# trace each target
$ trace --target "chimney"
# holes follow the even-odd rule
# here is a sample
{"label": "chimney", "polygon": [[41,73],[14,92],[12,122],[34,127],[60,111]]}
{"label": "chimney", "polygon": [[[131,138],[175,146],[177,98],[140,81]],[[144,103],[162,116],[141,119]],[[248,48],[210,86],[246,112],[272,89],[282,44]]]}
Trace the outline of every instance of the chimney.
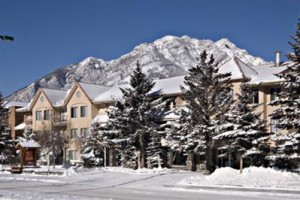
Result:
{"label": "chimney", "polygon": [[281,60],[281,52],[280,51],[276,51],[275,54],[275,66],[277,66],[275,67],[280,66]]}

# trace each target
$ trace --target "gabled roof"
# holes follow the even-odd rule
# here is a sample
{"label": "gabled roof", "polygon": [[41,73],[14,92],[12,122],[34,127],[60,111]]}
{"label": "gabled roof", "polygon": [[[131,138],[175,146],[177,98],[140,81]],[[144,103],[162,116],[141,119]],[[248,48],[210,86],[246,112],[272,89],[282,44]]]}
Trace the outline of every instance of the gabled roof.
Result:
{"label": "gabled roof", "polygon": [[110,86],[98,85],[94,84],[79,82],[78,83],[82,88],[90,99],[91,100],[93,101],[98,95],[110,89],[112,87]]}
{"label": "gabled roof", "polygon": [[247,79],[252,78],[250,77],[258,74],[251,66],[249,66],[237,58],[235,57],[233,57],[220,66],[219,71],[221,73],[231,73],[231,79],[234,80]]}
{"label": "gabled roof", "polygon": [[183,86],[184,84],[184,76],[176,76],[178,77],[173,77],[164,79],[154,80],[155,84],[153,88],[150,92],[156,92],[160,90],[162,95],[166,95],[177,94],[182,92],[180,86]]}
{"label": "gabled roof", "polygon": [[68,92],[63,90],[61,90],[47,89],[43,88],[44,93],[47,97],[51,103],[54,107],[61,106],[63,105],[65,97],[66,97]]}
{"label": "gabled roof", "polygon": [[65,99],[65,105],[66,105],[74,94],[78,87],[81,88],[81,89],[90,101],[95,101],[95,100],[97,97],[98,96],[112,88],[111,86],[99,85],[87,83],[79,82],[75,82],[69,91]]}
{"label": "gabled roof", "polygon": [[52,107],[59,107],[64,105],[64,100],[66,97],[68,92],[63,90],[59,90],[43,88],[39,88],[34,97],[30,103],[29,106],[29,110],[32,110],[33,107],[41,93],[43,93],[48,101],[51,103]]}
{"label": "gabled roof", "polygon": [[[155,84],[151,91],[148,93],[154,93],[160,91],[160,94],[164,95],[168,95],[181,93],[180,85],[184,85],[184,76],[176,76],[178,77],[173,77],[164,79],[154,80]],[[118,99],[123,97],[123,95],[120,89],[121,88],[127,88],[131,86],[128,84],[124,84],[122,85],[115,85],[110,88],[106,91],[104,92],[99,94],[93,101],[95,103],[105,102],[109,102],[113,101],[114,97]]]}
{"label": "gabled roof", "polygon": [[23,142],[19,142],[16,146],[17,149],[20,149],[21,147],[24,148],[39,148],[41,147],[40,144],[34,141],[21,141]]}
{"label": "gabled roof", "polygon": [[[41,92],[43,92],[52,105],[54,107],[66,105],[78,87],[80,87],[85,94],[90,100],[92,102],[96,103],[100,103],[111,102],[115,98],[122,98],[123,95],[120,88],[127,88],[131,86],[128,84],[109,86],[92,84],[88,83],[79,82],[75,82],[72,87],[68,92],[66,91],[40,88],[33,99],[30,104],[29,110],[31,110],[33,105],[36,101]],[[231,80],[239,80],[250,79],[250,84],[261,84],[277,82],[283,81],[283,79],[280,79],[274,75],[281,72],[286,69],[286,65],[275,67],[273,65],[253,66],[249,66],[237,58],[233,57],[221,65],[219,71],[221,73],[231,73]],[[164,79],[154,80],[155,84],[154,88],[150,92],[149,94],[154,93],[159,91],[161,95],[170,95],[179,94],[182,92],[180,86],[184,86],[184,76],[173,77]]]}
{"label": "gabled roof", "polygon": [[281,82],[285,80],[283,79],[281,79],[276,76],[275,75],[287,69],[287,68],[285,65],[279,66],[274,67],[276,66],[264,65],[266,66],[258,66],[252,67],[259,73],[255,76],[251,76],[250,84],[266,84],[270,83]]}
{"label": "gabled roof", "polygon": [[122,85],[115,85],[113,86],[109,89],[104,92],[99,94],[94,100],[95,103],[102,102],[109,102],[113,100],[115,98],[122,98],[123,95],[120,89],[121,88],[125,88],[129,87],[129,84],[124,84]]}

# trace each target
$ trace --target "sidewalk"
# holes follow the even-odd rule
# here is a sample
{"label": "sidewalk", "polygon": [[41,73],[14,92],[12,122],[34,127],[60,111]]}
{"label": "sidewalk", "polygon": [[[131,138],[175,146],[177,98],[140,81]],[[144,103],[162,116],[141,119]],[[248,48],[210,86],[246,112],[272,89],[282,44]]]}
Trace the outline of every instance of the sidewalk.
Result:
{"label": "sidewalk", "polygon": [[223,191],[230,191],[249,192],[266,192],[273,193],[292,194],[300,194],[300,189],[279,188],[275,188],[259,187],[253,187],[233,186],[207,186],[181,185],[164,185],[164,187],[169,188],[181,189],[190,190],[203,190],[216,191],[214,190]]}

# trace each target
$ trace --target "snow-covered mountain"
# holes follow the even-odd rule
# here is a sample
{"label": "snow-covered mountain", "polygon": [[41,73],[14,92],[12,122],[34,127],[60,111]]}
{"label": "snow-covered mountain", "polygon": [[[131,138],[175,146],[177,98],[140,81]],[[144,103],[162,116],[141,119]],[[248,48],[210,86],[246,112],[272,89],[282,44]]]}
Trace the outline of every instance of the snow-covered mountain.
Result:
{"label": "snow-covered mountain", "polygon": [[29,101],[33,96],[39,87],[55,89],[69,89],[75,80],[90,83],[110,85],[128,82],[137,62],[139,62],[143,70],[151,79],[161,79],[186,74],[189,68],[196,65],[197,59],[202,51],[206,50],[209,54],[213,54],[219,63],[231,57],[235,56],[247,64],[252,65],[268,64],[262,59],[248,54],[246,50],[239,48],[227,39],[222,39],[216,42],[209,40],[201,40],[184,36],[180,37],[170,36],[166,36],[151,43],[144,43],[135,47],[131,52],[115,60],[107,61],[91,57],[87,58],[79,63],[70,65],[59,69],[37,80],[33,83],[13,93],[6,99],[18,101]]}

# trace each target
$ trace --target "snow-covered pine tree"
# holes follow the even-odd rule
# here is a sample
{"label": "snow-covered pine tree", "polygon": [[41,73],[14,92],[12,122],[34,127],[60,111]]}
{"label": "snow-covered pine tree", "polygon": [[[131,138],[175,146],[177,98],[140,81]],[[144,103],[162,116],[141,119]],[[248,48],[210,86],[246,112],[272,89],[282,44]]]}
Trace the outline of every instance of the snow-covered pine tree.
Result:
{"label": "snow-covered pine tree", "polygon": [[212,54],[209,59],[205,50],[200,56],[199,63],[197,66],[189,69],[189,73],[185,78],[185,83],[186,87],[182,87],[183,96],[187,103],[187,112],[185,122],[187,126],[184,129],[188,130],[189,134],[185,135],[186,143],[184,143],[190,147],[186,149],[193,149],[195,152],[204,153],[206,160],[206,169],[210,172],[214,170],[215,163],[214,165],[211,152],[212,144],[212,139],[216,132],[216,125],[219,119],[228,109],[232,98],[231,95],[230,73],[219,73],[219,67],[215,62]]}
{"label": "snow-covered pine tree", "polygon": [[114,106],[109,110],[109,119],[106,130],[104,132],[105,137],[115,143],[118,143],[122,145],[121,154],[122,165],[126,167],[137,167],[137,159],[140,167],[145,167],[146,160],[149,159],[153,160],[159,152],[160,138],[157,131],[156,117],[156,113],[159,112],[161,102],[158,97],[159,93],[154,92],[151,96],[150,92],[154,86],[155,83],[146,77],[146,76],[141,70],[139,63],[137,63],[137,66],[132,75],[130,81],[130,87],[126,88],[119,88],[123,94],[123,99],[117,100]]}
{"label": "snow-covered pine tree", "polygon": [[[236,99],[231,105],[229,111],[225,113],[224,118],[221,122],[219,128],[219,134],[213,138],[219,145],[219,150],[224,151],[218,158],[224,158],[228,160],[229,166],[235,167],[239,167],[239,162],[241,157],[243,158],[246,165],[251,165],[262,166],[264,159],[268,152],[268,146],[261,141],[266,138],[264,121],[260,117],[261,114],[256,111],[258,104],[252,104],[253,95],[253,91],[251,86],[247,85],[247,82],[243,82],[240,87],[240,93],[236,94]],[[231,162],[235,159],[235,163]]]}
{"label": "snow-covered pine tree", "polygon": [[0,164],[4,163],[8,163],[12,164],[13,160],[14,162],[15,154],[15,149],[12,144],[7,135],[3,134],[5,133],[5,128],[7,128],[3,125],[7,123],[8,117],[4,108],[3,107],[3,100],[1,92],[0,93]]}
{"label": "snow-covered pine tree", "polygon": [[164,128],[165,134],[165,135],[164,139],[167,146],[169,147],[168,158],[169,166],[173,165],[180,165],[185,164],[185,161],[188,154],[191,149],[191,146],[195,146],[192,140],[190,142],[192,143],[187,143],[187,138],[184,136],[186,136],[191,132],[190,128],[192,127],[188,125],[189,114],[186,109],[186,108],[179,107],[177,108],[176,108],[172,111],[174,115],[174,119],[169,121],[161,126]]}
{"label": "snow-covered pine tree", "polygon": [[286,133],[277,134],[272,138],[276,141],[277,145],[276,153],[270,158],[275,166],[282,168],[294,168],[300,166],[300,18],[297,24],[297,29],[295,35],[291,37],[295,42],[289,42],[294,52],[289,53],[287,56],[290,61],[287,67],[287,69],[276,75],[280,78],[282,78],[286,81],[282,84],[282,91],[278,94],[279,98],[270,103],[271,105],[280,106],[271,114],[272,120],[277,120],[277,128],[281,129],[286,131]]}
{"label": "snow-covered pine tree", "polygon": [[83,146],[83,150],[82,157],[84,164],[85,167],[89,167],[102,166],[104,165],[104,159],[103,161],[104,153],[104,144],[105,146],[103,134],[104,125],[100,122],[99,123],[98,117],[97,117],[92,120],[92,121],[89,128],[88,135]]}

